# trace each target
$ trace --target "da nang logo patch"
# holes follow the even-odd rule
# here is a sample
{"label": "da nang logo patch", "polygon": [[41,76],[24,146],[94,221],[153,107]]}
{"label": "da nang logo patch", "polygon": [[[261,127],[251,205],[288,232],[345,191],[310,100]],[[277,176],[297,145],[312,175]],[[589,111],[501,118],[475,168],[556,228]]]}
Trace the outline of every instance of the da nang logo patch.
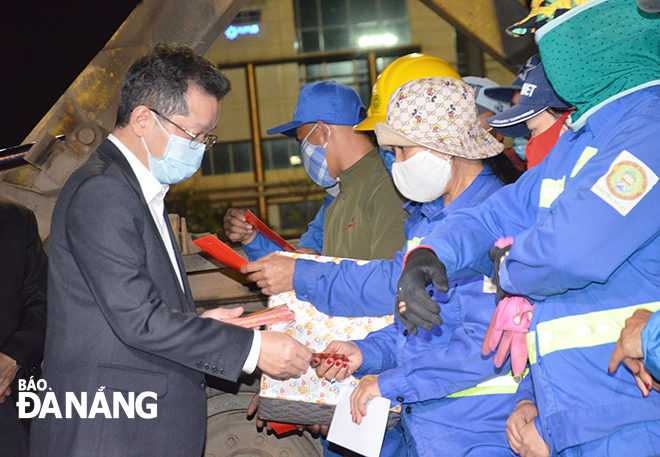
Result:
{"label": "da nang logo patch", "polygon": [[658,181],[657,175],[640,160],[629,152],[624,150],[611,164],[606,174],[601,177],[591,189],[597,195],[622,215],[627,215],[644,197]]}
{"label": "da nang logo patch", "polygon": [[633,162],[625,161],[616,164],[606,178],[608,188],[615,197],[626,200],[632,200],[643,194],[647,185],[647,177],[642,167]]}

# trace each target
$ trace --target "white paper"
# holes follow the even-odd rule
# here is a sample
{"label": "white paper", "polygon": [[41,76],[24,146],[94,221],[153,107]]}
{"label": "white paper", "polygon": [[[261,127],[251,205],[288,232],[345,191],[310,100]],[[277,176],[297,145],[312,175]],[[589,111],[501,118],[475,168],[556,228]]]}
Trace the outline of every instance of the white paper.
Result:
{"label": "white paper", "polygon": [[367,404],[367,414],[359,425],[353,422],[351,416],[350,397],[354,389],[351,385],[347,385],[342,388],[339,395],[339,402],[336,407],[326,440],[368,457],[378,457],[382,446],[390,407],[390,400],[382,397],[373,398]]}

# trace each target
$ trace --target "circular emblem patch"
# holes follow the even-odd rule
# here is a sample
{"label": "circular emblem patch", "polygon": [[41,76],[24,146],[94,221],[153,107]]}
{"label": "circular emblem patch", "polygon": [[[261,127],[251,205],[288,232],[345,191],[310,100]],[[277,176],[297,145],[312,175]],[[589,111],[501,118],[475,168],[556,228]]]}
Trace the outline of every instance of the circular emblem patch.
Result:
{"label": "circular emblem patch", "polygon": [[378,94],[375,94],[372,101],[372,108],[377,111],[380,106],[380,98]]}
{"label": "circular emblem patch", "polygon": [[629,161],[624,161],[615,165],[613,169],[606,178],[607,185],[610,191],[615,197],[626,200],[632,200],[640,196],[645,192],[647,184],[647,176],[643,169],[636,163]]}

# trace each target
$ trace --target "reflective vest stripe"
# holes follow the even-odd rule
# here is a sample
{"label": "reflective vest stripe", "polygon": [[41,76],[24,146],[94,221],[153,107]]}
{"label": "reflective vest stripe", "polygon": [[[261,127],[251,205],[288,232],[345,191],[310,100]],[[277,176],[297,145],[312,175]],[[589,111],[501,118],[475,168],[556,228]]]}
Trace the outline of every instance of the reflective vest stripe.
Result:
{"label": "reflective vest stripe", "polygon": [[556,180],[548,178],[542,180],[540,192],[540,196],[539,205],[540,208],[549,208],[556,198],[563,192],[566,178],[565,175],[562,179]]}
{"label": "reflective vest stripe", "polygon": [[581,169],[598,151],[598,149],[591,147],[586,147],[582,153],[576,164],[573,169],[569,177],[572,178],[577,175],[577,174]]}
{"label": "reflective vest stripe", "polygon": [[532,365],[536,362],[536,331],[529,331],[527,334],[527,338],[528,358],[529,364]]}
{"label": "reflective vest stripe", "polygon": [[407,241],[407,251],[409,251],[415,248],[420,245],[424,237],[415,237]]}
{"label": "reflective vest stripe", "polygon": [[[538,356],[543,356],[556,351],[575,348],[591,347],[616,342],[620,336],[620,332],[625,325],[625,320],[633,314],[636,309],[644,308],[654,312],[660,310],[660,302],[654,302],[646,304],[636,305],[623,308],[599,311],[581,315],[563,317],[546,322],[539,323],[535,329],[538,336]],[[530,363],[536,363],[536,352],[530,342],[535,340],[533,332],[528,332],[528,351],[530,355]]]}
{"label": "reflective vest stripe", "polygon": [[[514,377],[511,372],[504,375],[496,377],[483,382],[474,387],[448,395],[447,398],[457,398],[461,397],[500,394],[514,394],[516,391],[521,378]],[[522,377],[526,376],[529,370],[526,370]]]}

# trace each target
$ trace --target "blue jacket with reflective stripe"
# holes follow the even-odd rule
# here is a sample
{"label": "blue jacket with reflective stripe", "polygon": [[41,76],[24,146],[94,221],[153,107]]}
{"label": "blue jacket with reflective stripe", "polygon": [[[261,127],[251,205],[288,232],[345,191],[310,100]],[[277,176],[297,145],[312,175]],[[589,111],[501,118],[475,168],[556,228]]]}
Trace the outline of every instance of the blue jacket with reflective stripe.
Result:
{"label": "blue jacket with reflective stripe", "polygon": [[[298,244],[299,247],[309,248],[321,253],[323,247],[324,221],[325,211],[335,198],[326,195],[324,205],[320,208],[313,221],[308,224],[308,230],[301,237]],[[248,244],[242,246],[250,261],[256,260],[270,253],[281,250],[278,246],[269,240],[260,233],[257,233],[255,238]]]}
{"label": "blue jacket with reflective stripe", "polygon": [[[585,126],[577,132],[567,131],[541,164],[527,172],[514,184],[496,193],[478,208],[453,213],[424,243],[432,247],[447,269],[451,280],[479,272],[490,275],[493,267],[486,254],[501,236],[513,236],[515,242],[501,270],[501,286],[508,292],[529,297],[536,304],[531,326],[533,350],[536,359],[531,368],[534,396],[540,412],[539,419],[545,440],[555,452],[593,440],[606,438],[622,427],[639,422],[660,420],[660,393],[654,392],[647,398],[642,397],[631,374],[622,366],[614,375],[608,375],[607,366],[623,320],[639,306],[660,301],[660,216],[660,185],[652,186],[660,172],[658,141],[660,137],[660,87],[655,86],[637,91],[610,102],[590,116]],[[635,157],[620,164],[617,158],[625,150]],[[639,170],[644,170],[645,179],[639,179]],[[591,188],[605,188],[598,194]]]}
{"label": "blue jacket with reflective stripe", "polygon": [[[397,320],[395,324],[370,335],[363,341],[356,341],[363,352],[364,361],[358,375],[379,374],[379,387],[383,396],[397,403],[404,402],[402,417],[405,432],[414,437],[415,447],[410,449],[409,455],[441,455],[461,456],[477,447],[488,449],[488,455],[511,455],[504,431],[513,397],[513,393],[446,398],[499,375],[494,369],[492,358],[481,357],[481,344],[496,305],[494,293],[483,293],[483,274],[472,277],[455,281],[447,294],[442,294],[431,287],[434,298],[441,304],[444,323],[430,332],[420,329],[418,336],[403,336],[404,326]],[[388,314],[392,312],[395,299],[395,290],[402,266],[404,252],[398,252],[393,261],[375,260],[361,266],[354,262],[324,263],[297,260],[295,277],[304,281],[293,280],[297,296],[310,301],[327,314],[355,316]],[[406,207],[410,214],[405,229],[409,244],[416,244],[453,211],[477,205],[503,186],[486,166],[483,171],[459,197],[446,207],[442,199],[427,204],[409,203]],[[510,367],[506,366],[501,369],[507,374]]]}

